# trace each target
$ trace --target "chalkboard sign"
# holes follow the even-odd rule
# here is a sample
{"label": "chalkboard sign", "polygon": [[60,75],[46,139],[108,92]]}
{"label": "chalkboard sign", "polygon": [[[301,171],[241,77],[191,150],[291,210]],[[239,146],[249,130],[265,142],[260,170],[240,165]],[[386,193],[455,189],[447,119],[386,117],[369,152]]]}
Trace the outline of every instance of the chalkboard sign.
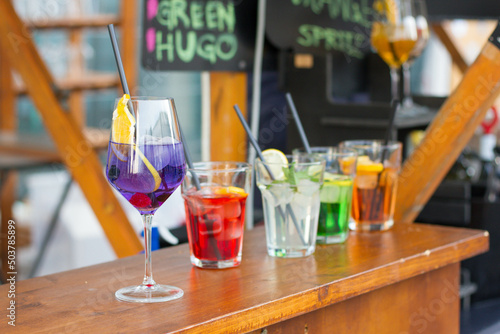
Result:
{"label": "chalkboard sign", "polygon": [[347,57],[362,58],[370,49],[370,31],[373,14],[372,9],[373,0],[268,0],[266,11],[266,36],[273,45],[280,49],[317,54],[323,54],[333,52],[342,52]]}
{"label": "chalkboard sign", "polygon": [[142,59],[142,63],[145,68],[151,70],[181,70],[204,71],[245,71],[251,69],[253,56],[256,30],[257,0],[145,0],[144,5]]}

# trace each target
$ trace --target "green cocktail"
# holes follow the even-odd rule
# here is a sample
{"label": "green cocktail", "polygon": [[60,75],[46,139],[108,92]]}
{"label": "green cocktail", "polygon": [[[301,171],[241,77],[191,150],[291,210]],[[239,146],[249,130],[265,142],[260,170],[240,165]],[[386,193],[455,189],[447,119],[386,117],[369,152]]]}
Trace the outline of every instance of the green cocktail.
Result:
{"label": "green cocktail", "polygon": [[349,176],[326,173],[324,183],[320,193],[320,208],[317,238],[317,243],[327,244],[332,243],[340,243],[346,241],[348,234],[348,226],[351,208],[353,179]]}
{"label": "green cocktail", "polygon": [[[353,183],[356,171],[357,152],[353,150],[334,147],[311,147],[312,153],[318,155],[325,160],[326,164],[324,176],[324,182],[320,192],[320,208],[316,241],[319,244],[331,244],[344,242],[348,236],[353,189]],[[293,154],[303,153],[305,149],[294,149]]]}

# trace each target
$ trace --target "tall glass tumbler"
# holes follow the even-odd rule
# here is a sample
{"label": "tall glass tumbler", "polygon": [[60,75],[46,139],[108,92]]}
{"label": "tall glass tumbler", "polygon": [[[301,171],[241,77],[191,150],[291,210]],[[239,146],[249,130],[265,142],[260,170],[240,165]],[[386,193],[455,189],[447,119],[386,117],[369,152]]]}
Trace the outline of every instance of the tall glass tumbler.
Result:
{"label": "tall glass tumbler", "polygon": [[398,175],[401,164],[402,152],[402,145],[398,142],[390,142],[386,144],[380,140],[353,140],[340,143],[340,147],[349,148],[356,150],[358,154],[355,180],[353,188],[352,213],[352,218],[349,224],[350,230],[363,231],[381,231],[390,229],[394,223],[393,219],[394,213],[397,189]]}
{"label": "tall glass tumbler", "polygon": [[323,182],[323,177],[325,166],[325,160],[316,155],[307,155],[297,154],[292,156],[287,156],[288,163],[268,163],[256,158],[255,168],[256,172],[256,182],[261,192],[262,196],[268,255],[278,257],[301,257],[311,255],[315,250],[320,202],[320,189]]}
{"label": "tall glass tumbler", "polygon": [[246,200],[250,189],[251,165],[243,162],[200,162],[187,169],[186,176],[182,184],[182,195],[185,201],[186,219],[191,263],[195,266],[202,268],[220,269],[235,267],[241,264],[243,240]]}
{"label": "tall glass tumbler", "polygon": [[[356,171],[356,159],[357,155],[356,151],[347,148],[327,147],[311,147],[312,153],[317,154],[325,160],[326,164],[324,178],[324,182],[320,194],[320,210],[316,242],[320,244],[325,244],[342,243],[347,239],[349,230],[348,224],[350,219],[351,214],[352,192],[354,179]],[[304,153],[306,149],[296,149],[291,153]]]}

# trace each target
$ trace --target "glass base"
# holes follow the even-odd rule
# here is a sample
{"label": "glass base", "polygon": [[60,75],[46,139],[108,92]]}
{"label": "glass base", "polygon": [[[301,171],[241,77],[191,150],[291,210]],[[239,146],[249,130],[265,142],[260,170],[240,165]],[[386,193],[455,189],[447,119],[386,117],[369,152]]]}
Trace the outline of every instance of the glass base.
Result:
{"label": "glass base", "polygon": [[394,225],[394,221],[392,219],[387,221],[381,222],[373,222],[359,223],[354,221],[350,221],[349,223],[349,227],[351,230],[364,232],[362,231],[384,231],[389,229]]}
{"label": "glass base", "polygon": [[240,265],[241,261],[241,255],[238,255],[236,258],[228,260],[210,261],[212,260],[202,260],[197,258],[192,255],[191,254],[190,258],[192,265],[193,265],[200,268],[207,269],[223,269],[236,267]]}
{"label": "glass base", "polygon": [[340,233],[333,235],[327,236],[323,236],[317,235],[316,239],[316,243],[319,244],[333,244],[342,243],[346,240],[348,236],[348,232],[344,232],[346,233]]}
{"label": "glass base", "polygon": [[118,300],[123,301],[129,302],[144,303],[150,303],[163,302],[177,299],[182,297],[184,293],[181,289],[173,286],[156,284],[152,286],[143,285],[135,286],[130,286],[116,291],[115,296]]}
{"label": "glass base", "polygon": [[315,245],[313,245],[307,248],[273,248],[268,246],[268,252],[269,256],[285,258],[292,258],[303,257],[308,256],[314,253],[315,249]]}

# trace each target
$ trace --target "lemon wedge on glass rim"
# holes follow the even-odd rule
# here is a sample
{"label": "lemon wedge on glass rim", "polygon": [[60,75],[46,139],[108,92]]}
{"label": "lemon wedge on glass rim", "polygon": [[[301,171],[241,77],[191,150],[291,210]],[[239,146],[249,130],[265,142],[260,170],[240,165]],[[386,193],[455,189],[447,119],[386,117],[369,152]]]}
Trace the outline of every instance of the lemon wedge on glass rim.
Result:
{"label": "lemon wedge on glass rim", "polygon": [[[127,105],[130,98],[129,94],[124,94],[122,98],[119,101],[116,108],[113,113],[112,133],[111,140],[117,144],[127,144],[131,145],[153,177],[154,181],[154,187],[150,192],[156,191],[161,186],[161,179],[158,172],[137,146],[134,140],[135,127],[136,123],[135,119]],[[111,148],[119,160],[125,161],[127,157],[122,151],[119,146],[112,143]]]}
{"label": "lemon wedge on glass rim", "polygon": [[288,167],[288,160],[285,154],[279,150],[275,149],[267,149],[262,152],[264,162],[268,165],[269,169],[273,175],[275,180],[281,180],[285,179],[285,175],[282,167]]}

